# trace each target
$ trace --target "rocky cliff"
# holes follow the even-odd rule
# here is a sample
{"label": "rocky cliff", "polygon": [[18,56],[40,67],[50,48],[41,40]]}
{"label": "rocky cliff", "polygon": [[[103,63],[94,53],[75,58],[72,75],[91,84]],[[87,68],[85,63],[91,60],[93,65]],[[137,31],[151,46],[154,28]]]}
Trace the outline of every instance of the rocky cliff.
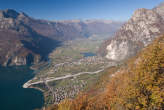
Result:
{"label": "rocky cliff", "polygon": [[138,9],[138,10],[134,12],[134,14],[128,22],[124,24],[118,32],[116,32],[115,36],[111,39],[108,40],[104,45],[105,49],[106,49],[105,53],[106,57],[107,58],[111,60],[116,60],[118,61],[123,60],[136,54],[138,51],[152,42],[156,36],[158,36],[164,33],[164,3],[161,3],[161,4],[153,9],[149,10],[150,9]]}

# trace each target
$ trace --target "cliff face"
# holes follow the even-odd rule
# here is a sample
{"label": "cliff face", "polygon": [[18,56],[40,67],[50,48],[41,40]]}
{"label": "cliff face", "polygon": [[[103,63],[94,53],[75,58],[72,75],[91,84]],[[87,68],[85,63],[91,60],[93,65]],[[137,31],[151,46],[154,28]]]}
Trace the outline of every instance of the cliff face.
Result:
{"label": "cliff face", "polygon": [[116,60],[118,61],[123,60],[131,56],[135,55],[138,51],[152,42],[156,36],[163,34],[164,30],[164,2],[157,7],[151,10],[145,9],[140,9],[136,11],[135,12],[131,19],[121,27],[121,29],[117,32],[116,33],[114,38],[107,41],[106,46],[105,44],[106,52],[106,58],[110,59],[111,60]]}

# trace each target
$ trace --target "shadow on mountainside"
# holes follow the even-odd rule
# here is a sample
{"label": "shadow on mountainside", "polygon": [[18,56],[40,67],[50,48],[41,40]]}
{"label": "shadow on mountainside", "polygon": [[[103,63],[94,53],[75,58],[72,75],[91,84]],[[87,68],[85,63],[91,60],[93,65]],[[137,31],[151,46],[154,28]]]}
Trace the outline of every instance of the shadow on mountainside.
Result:
{"label": "shadow on mountainside", "polygon": [[23,43],[24,47],[28,49],[33,51],[35,54],[39,54],[41,56],[41,60],[48,60],[48,55],[56,48],[60,46],[61,46],[61,41],[59,41],[49,38],[45,36],[40,35],[35,32],[32,33],[32,37],[33,37],[31,41],[23,40],[20,41]]}

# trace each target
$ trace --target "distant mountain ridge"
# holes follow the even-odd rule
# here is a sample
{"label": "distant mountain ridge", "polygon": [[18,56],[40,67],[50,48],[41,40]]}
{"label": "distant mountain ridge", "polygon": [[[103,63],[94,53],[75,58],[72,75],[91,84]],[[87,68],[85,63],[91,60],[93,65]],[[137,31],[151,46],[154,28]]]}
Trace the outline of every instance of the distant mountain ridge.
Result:
{"label": "distant mountain ridge", "polygon": [[82,33],[85,33],[85,35],[100,34],[100,35],[103,34],[107,34],[111,35],[115,33],[116,31],[117,30],[122,26],[124,22],[119,21],[105,20],[98,19],[95,19],[91,20],[64,20],[54,21],[57,22],[65,24],[70,25],[80,30],[81,30]]}
{"label": "distant mountain ridge", "polygon": [[142,8],[143,9],[138,9],[131,18],[131,19],[127,20],[129,21],[123,25],[120,30],[116,32],[115,36],[111,39],[111,38],[103,44],[102,48],[100,50],[101,54],[105,55],[107,59],[113,60],[120,61],[125,59],[134,55],[136,55],[136,53],[144,47],[151,43],[157,36],[164,34],[164,3],[161,3],[160,5],[152,9],[151,10]]}
{"label": "distant mountain ridge", "polygon": [[[12,9],[7,9],[5,10],[0,10],[0,65],[6,66],[13,65],[21,65],[34,64],[46,59],[49,53],[58,46],[64,41],[68,40],[72,40],[78,38],[85,38],[92,34],[97,34],[97,28],[93,29],[94,27],[95,26],[91,26],[86,23],[82,22],[75,22],[71,21],[70,23],[60,22],[61,21],[56,21],[38,20],[28,16],[27,14],[23,13],[24,12],[19,13]],[[108,25],[112,27],[111,31],[106,30],[102,30],[102,33],[107,32],[108,35],[112,34],[120,27],[121,23],[118,23],[113,24],[107,23],[109,24],[101,23],[103,24],[98,24],[102,29]],[[115,24],[116,24],[115,28],[113,30],[113,28]],[[96,24],[94,20],[94,25]],[[90,26],[92,28],[87,28]]]}

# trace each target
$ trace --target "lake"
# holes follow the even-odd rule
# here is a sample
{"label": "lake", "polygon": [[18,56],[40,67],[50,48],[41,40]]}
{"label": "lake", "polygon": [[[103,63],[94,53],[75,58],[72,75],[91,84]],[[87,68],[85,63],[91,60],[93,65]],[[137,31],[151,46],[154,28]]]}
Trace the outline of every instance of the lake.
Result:
{"label": "lake", "polygon": [[84,53],[80,53],[84,55],[84,57],[87,57],[96,56],[96,54],[91,52],[88,52]]}
{"label": "lake", "polygon": [[43,95],[41,91],[35,89],[29,88],[26,89],[22,88],[22,85],[29,80],[34,77],[33,71],[28,68],[30,67],[25,67],[25,66],[23,67],[10,67],[6,68],[4,67],[0,67],[0,110],[32,110],[37,108],[41,108],[42,107],[44,103],[44,99]]}

